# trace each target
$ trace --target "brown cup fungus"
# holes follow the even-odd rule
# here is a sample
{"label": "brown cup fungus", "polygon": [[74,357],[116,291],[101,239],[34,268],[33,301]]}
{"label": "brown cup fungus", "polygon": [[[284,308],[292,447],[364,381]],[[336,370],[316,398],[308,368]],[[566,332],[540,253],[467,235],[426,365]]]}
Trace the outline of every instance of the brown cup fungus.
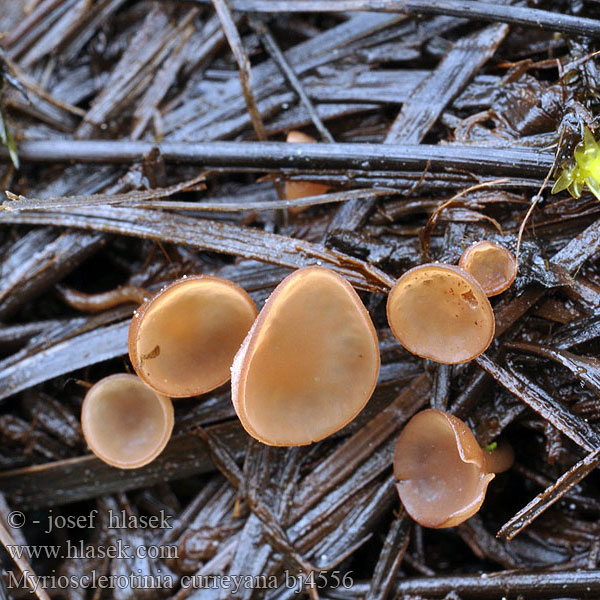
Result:
{"label": "brown cup fungus", "polygon": [[472,276],[476,279],[488,297],[502,293],[511,286],[515,279],[517,272],[517,262],[514,256],[508,249],[501,245],[493,242],[484,240],[473,244],[466,249],[462,255],[458,264]]}
{"label": "brown cup fungus", "polygon": [[394,475],[398,481],[396,485],[402,502],[409,515],[422,526],[433,528],[443,528],[456,526],[475,514],[482,505],[489,482],[494,478],[494,474],[508,469],[513,463],[513,454],[510,446],[500,446],[490,453],[479,446],[472,433],[463,421],[441,410],[429,409],[416,414],[405,426],[396,444],[394,460]]}
{"label": "brown cup fungus", "polygon": [[374,390],[380,365],[378,342],[373,324],[357,293],[345,279],[331,270],[320,267],[307,267],[294,272],[281,282],[268,299],[236,356],[232,368],[232,397],[235,410],[248,433],[265,444],[277,446],[305,445],[322,439],[345,426],[362,410]]}
{"label": "brown cup fungus", "polygon": [[476,280],[459,267],[443,264],[425,264],[409,270],[397,281],[390,292],[387,303],[387,318],[392,332],[402,345],[413,354],[441,363],[452,364],[468,361],[485,351],[493,339],[495,328],[494,314],[488,299]]}
{"label": "brown cup fungus", "polygon": [[171,436],[174,418],[172,402],[169,398],[153,390],[136,376],[128,374],[118,374],[104,378],[91,387],[84,398],[81,419],[84,436],[89,447],[96,456],[110,465],[124,469],[132,469],[146,465],[156,458],[164,448]]}
{"label": "brown cup fungus", "polygon": [[[330,186],[313,182],[301,181],[286,181],[284,192],[286,200],[294,200],[324,194],[330,189]],[[316,143],[315,139],[299,131],[290,131],[287,136],[286,142],[291,143]]]}
{"label": "brown cup fungus", "polygon": [[138,376],[156,390],[170,397],[186,397],[203,394],[225,383],[230,378],[230,367],[234,356],[256,317],[257,311],[253,301],[244,290],[227,280],[212,276],[192,276],[175,281],[135,311],[129,330],[128,345],[130,359]]}

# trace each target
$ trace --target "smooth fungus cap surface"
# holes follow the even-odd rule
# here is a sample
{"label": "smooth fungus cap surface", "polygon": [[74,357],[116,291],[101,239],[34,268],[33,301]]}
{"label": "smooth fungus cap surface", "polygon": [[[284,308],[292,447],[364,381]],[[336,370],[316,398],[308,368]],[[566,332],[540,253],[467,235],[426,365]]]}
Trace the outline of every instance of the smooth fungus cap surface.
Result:
{"label": "smooth fungus cap surface", "polygon": [[459,524],[477,512],[483,502],[488,484],[495,474],[486,472],[485,456],[470,430],[462,420],[442,411],[431,409],[420,412],[411,419],[402,431],[395,448],[394,475],[399,480],[396,485],[402,502],[410,516],[421,525],[433,528],[451,527]]}
{"label": "smooth fungus cap surface", "polygon": [[469,246],[462,255],[459,262],[459,266],[464,269],[478,281],[487,296],[493,296],[501,293],[510,287],[514,281],[517,273],[517,261],[511,252],[503,246],[490,241],[483,240]]}
{"label": "smooth fungus cap surface", "polygon": [[127,374],[119,374],[104,378],[91,387],[85,397],[82,408],[82,428],[88,447],[103,461],[113,466],[125,469],[136,468],[149,463],[163,450],[171,435],[173,424],[173,406],[169,398],[154,391],[136,376]]}
{"label": "smooth fungus cap surface", "polygon": [[138,309],[134,315],[129,330],[128,345],[130,358],[137,374],[154,389],[171,397],[187,397],[205,393],[225,383],[230,378],[230,369],[233,358],[250,328],[257,314],[255,305],[245,291],[228,280],[211,276],[200,276],[181,279],[170,285]]}
{"label": "smooth fungus cap surface", "polygon": [[380,363],[376,332],[369,316],[356,292],[346,280],[331,270],[319,267],[302,268],[284,279],[269,298],[235,358],[232,370],[232,397],[235,409],[244,427],[252,436],[269,445],[304,445],[324,438],[348,424],[365,406],[375,387]]}
{"label": "smooth fungus cap surface", "polygon": [[482,353],[492,341],[495,329],[495,319],[489,300],[477,282],[461,268],[443,264],[425,264],[407,271],[396,283],[390,292],[387,304],[388,322],[393,333],[403,346],[413,354],[442,363],[453,364],[468,361]]}

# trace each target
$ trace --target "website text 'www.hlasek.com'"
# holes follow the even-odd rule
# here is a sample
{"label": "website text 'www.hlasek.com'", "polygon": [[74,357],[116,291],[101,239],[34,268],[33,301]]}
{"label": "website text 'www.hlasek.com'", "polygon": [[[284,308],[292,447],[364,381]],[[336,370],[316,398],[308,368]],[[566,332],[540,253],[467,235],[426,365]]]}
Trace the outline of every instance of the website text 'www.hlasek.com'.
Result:
{"label": "website text 'www.hlasek.com'", "polygon": [[87,545],[82,540],[76,543],[68,539],[65,545],[7,545],[6,548],[11,558],[16,559],[22,558],[27,560],[38,559],[130,559],[136,558],[140,559],[147,558],[157,560],[172,560],[178,558],[178,547],[174,545],[142,545],[132,546],[119,539],[112,544],[102,545]]}
{"label": "website text 'www.hlasek.com'", "polygon": [[[49,534],[59,530],[93,530],[97,527],[111,533],[106,539],[111,543],[101,544],[67,539],[63,545],[33,545],[19,544],[7,545],[6,549],[13,560],[21,564],[25,561],[34,563],[67,559],[84,562],[79,564],[96,564],[99,559],[104,566],[98,570],[82,571],[76,574],[66,574],[52,570],[49,575],[38,575],[29,568],[24,568],[23,572],[12,571],[5,575],[8,589],[27,589],[32,593],[40,589],[50,590],[73,589],[120,589],[132,591],[136,589],[220,589],[236,595],[242,589],[276,589],[283,586],[298,593],[313,588],[323,589],[350,588],[353,584],[352,572],[344,572],[336,570],[305,573],[293,573],[287,570],[278,576],[239,574],[177,575],[167,568],[154,568],[150,571],[137,568],[128,573],[125,565],[139,567],[143,565],[139,560],[162,561],[170,565],[179,559],[179,545],[151,545],[126,543],[140,536],[130,537],[127,532],[170,530],[172,526],[172,517],[161,510],[160,514],[147,517],[128,514],[124,511],[108,511],[103,522],[106,528],[102,527],[97,508],[84,515],[66,516],[55,514],[51,508],[45,520],[31,520],[32,524],[41,525],[44,533]],[[22,529],[29,519],[22,511],[14,510],[7,515],[7,524],[14,529]],[[106,570],[107,560],[117,562],[120,568]]]}

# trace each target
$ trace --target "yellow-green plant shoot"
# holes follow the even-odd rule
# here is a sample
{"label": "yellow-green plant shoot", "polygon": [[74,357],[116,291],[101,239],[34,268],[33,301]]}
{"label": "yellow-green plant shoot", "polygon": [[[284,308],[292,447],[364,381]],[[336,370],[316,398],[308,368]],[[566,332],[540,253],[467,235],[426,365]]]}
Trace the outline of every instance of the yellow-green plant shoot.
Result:
{"label": "yellow-green plant shoot", "polygon": [[579,198],[585,185],[600,201],[600,146],[589,129],[584,126],[584,139],[575,148],[573,158],[569,160],[561,166],[558,177],[552,189],[552,193],[556,193],[566,189],[574,198]]}

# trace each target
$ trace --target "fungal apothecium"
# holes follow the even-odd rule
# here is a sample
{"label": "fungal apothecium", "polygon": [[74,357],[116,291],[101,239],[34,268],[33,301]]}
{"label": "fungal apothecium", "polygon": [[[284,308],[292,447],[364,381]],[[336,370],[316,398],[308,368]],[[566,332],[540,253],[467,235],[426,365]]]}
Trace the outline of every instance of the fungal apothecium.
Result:
{"label": "fungal apothecium", "polygon": [[230,378],[230,367],[234,356],[256,317],[257,311],[253,301],[243,289],[228,280],[212,276],[192,276],[175,281],[145,303],[135,312],[129,329],[128,346],[130,359],[138,376],[157,391],[171,397],[187,397],[205,393],[225,383]]}
{"label": "fungal apothecium", "polygon": [[488,299],[481,287],[473,277],[459,267],[438,263],[430,263],[413,268],[400,277],[391,290],[387,302],[387,317],[392,332],[404,347],[412,353],[437,362],[451,364],[469,361],[485,351],[493,339],[495,328],[494,314]]}
{"label": "fungal apothecium", "polygon": [[321,440],[349,423],[362,409],[370,398],[376,384],[380,362],[376,332],[369,315],[356,292],[345,279],[331,270],[320,267],[308,267],[296,271],[281,282],[268,299],[234,359],[232,370],[232,401],[242,424],[249,434],[268,445],[285,446],[302,445]]}
{"label": "fungal apothecium", "polygon": [[516,278],[517,270],[517,261],[513,254],[505,247],[492,241],[483,240],[473,244],[464,251],[459,261],[459,266],[468,272],[480,285],[488,297],[500,294],[510,287]]}
{"label": "fungal apothecium", "polygon": [[501,445],[491,452],[481,448],[465,423],[453,415],[440,410],[429,409],[416,414],[406,425],[400,435],[395,448],[394,473],[400,498],[408,514],[421,525],[432,528],[444,528],[458,525],[476,513],[483,503],[489,482],[494,478],[494,474],[507,470],[513,463],[513,452],[509,445]]}
{"label": "fungal apothecium", "polygon": [[[369,315],[356,292],[346,280],[332,270],[320,267],[307,267],[296,271],[279,284],[256,319],[256,308],[246,292],[229,281],[213,276],[188,277],[174,282],[140,307],[132,319],[128,341],[130,356],[136,372],[155,391],[158,398],[198,395],[219,386],[229,378],[231,368],[233,405],[244,427],[253,437],[269,445],[301,445],[320,440],[348,424],[364,407],[375,388],[380,364],[377,335]],[[469,360],[485,350],[494,335],[494,316],[488,300],[478,283],[462,268],[441,264],[427,264],[410,270],[399,279],[391,290],[387,305],[388,319],[393,332],[403,345],[415,354],[441,362],[454,363]],[[88,435],[90,445],[100,457],[101,452],[93,434]],[[133,404],[127,404],[135,415],[137,410]]]}
{"label": "fungal apothecium", "polygon": [[[330,186],[313,182],[305,181],[286,181],[284,192],[286,200],[292,200],[324,194],[330,189]],[[316,143],[316,140],[310,136],[299,131],[290,131],[287,136],[286,142],[291,143]]]}
{"label": "fungal apothecium", "polygon": [[110,465],[124,469],[138,468],[147,464],[156,458],[164,448],[172,433],[174,417],[172,403],[170,399],[152,389],[137,377],[129,374],[117,374],[102,379],[89,389],[83,401],[81,421],[85,439],[92,452],[102,460]]}

